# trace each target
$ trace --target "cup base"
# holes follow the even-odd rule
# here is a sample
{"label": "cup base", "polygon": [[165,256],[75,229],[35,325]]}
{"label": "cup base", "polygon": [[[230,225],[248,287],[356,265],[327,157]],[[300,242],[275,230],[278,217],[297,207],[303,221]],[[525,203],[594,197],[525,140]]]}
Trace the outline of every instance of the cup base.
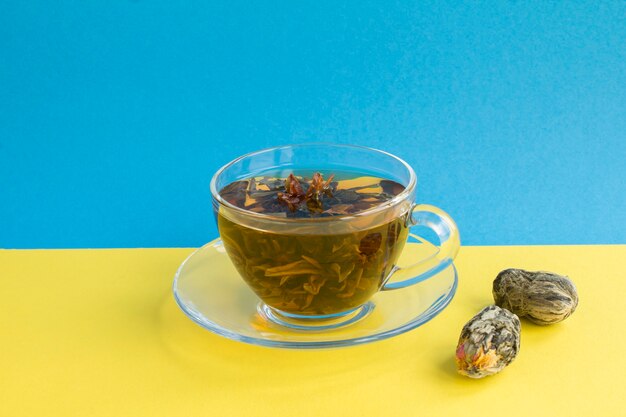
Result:
{"label": "cup base", "polygon": [[292,330],[312,332],[319,331],[325,331],[343,328],[353,324],[367,317],[374,310],[375,304],[371,302],[366,303],[353,309],[344,312],[328,315],[306,316],[283,312],[273,308],[262,302],[257,305],[257,312],[264,318],[270,322],[279,326]]}

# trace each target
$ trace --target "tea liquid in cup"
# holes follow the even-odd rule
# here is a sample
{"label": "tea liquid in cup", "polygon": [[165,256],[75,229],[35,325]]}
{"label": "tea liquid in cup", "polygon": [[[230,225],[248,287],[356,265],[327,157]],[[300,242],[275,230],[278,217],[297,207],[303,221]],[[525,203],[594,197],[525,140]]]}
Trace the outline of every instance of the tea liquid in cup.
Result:
{"label": "tea liquid in cup", "polygon": [[[258,230],[235,222],[218,213],[218,223],[221,237],[228,254],[240,274],[256,294],[269,306],[284,313],[309,316],[324,316],[349,311],[363,304],[382,287],[385,279],[389,275],[407,240],[408,230],[404,218],[395,218],[381,224],[376,224],[349,232],[332,233],[332,226],[323,223],[329,218],[354,214],[388,202],[404,190],[404,186],[388,179],[334,170],[322,173],[321,178],[329,178],[327,188],[316,198],[304,199],[295,207],[283,198],[290,178],[280,177],[280,173],[248,178],[229,184],[220,190],[220,197],[239,208],[279,218],[307,219],[313,223],[318,221],[329,233],[303,234],[285,227],[280,233]],[[296,172],[294,176],[306,198],[315,174]]]}

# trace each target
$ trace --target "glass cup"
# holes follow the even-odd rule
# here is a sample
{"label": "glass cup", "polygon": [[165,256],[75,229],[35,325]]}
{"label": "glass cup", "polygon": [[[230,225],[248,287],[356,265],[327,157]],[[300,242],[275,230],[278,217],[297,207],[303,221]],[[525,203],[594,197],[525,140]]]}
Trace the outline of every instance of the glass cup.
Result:
{"label": "glass cup", "polygon": [[[274,322],[293,328],[316,328],[318,322],[347,323],[364,316],[374,307],[369,299],[379,291],[396,290],[420,282],[437,274],[451,264],[460,247],[459,229],[449,215],[435,207],[415,203],[417,178],[413,169],[401,159],[383,151],[359,146],[314,143],[276,147],[254,152],[235,159],[217,171],[211,182],[213,205],[221,239],[229,257],[243,279],[261,300],[259,311]],[[220,195],[220,190],[232,183],[253,177],[270,176],[276,178],[286,178],[290,173],[319,172],[329,175],[336,172],[380,178],[396,182],[404,187],[401,192],[382,204],[355,213],[325,217],[281,217],[247,210],[230,203]],[[436,252],[403,268],[395,264],[410,234],[425,226],[437,235],[439,242]]]}

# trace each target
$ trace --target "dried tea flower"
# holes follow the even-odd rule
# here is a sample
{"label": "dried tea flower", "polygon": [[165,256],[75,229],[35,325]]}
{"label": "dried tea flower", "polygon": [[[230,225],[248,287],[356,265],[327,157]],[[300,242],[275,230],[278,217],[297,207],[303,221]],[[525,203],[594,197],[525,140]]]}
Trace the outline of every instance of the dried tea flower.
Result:
{"label": "dried tea flower", "polygon": [[305,196],[308,209],[314,213],[319,213],[323,212],[322,197],[324,195],[329,198],[333,197],[330,185],[334,177],[333,173],[324,183],[323,176],[318,172],[314,174],[310,185]]}
{"label": "dried tea flower", "polygon": [[277,200],[281,203],[286,204],[291,212],[294,213],[298,211],[302,203],[306,203],[306,207],[310,213],[320,214],[324,212],[322,197],[332,198],[333,196],[331,184],[334,177],[334,173],[325,182],[322,175],[318,172],[314,174],[310,184],[304,184],[307,188],[306,193],[298,178],[292,174],[284,181],[285,192],[277,192]]}
{"label": "dried tea flower", "polygon": [[285,204],[289,207],[290,211],[295,212],[301,202],[305,201],[305,194],[299,181],[293,174],[290,174],[288,178],[285,181],[285,189],[286,189],[284,193],[280,192],[276,194],[279,201]]}
{"label": "dried tea flower", "polygon": [[456,360],[458,372],[463,375],[473,378],[480,378],[498,373],[514,360],[520,348],[520,320],[516,315],[495,305],[491,305],[482,310],[463,327],[456,350]]}
{"label": "dried tea flower", "polygon": [[578,302],[577,290],[571,280],[567,277],[548,272],[531,272],[519,269],[508,269],[499,273],[493,283],[493,295],[496,304],[513,312],[521,317],[525,317],[536,324],[545,325],[560,322],[572,314],[576,309]]}

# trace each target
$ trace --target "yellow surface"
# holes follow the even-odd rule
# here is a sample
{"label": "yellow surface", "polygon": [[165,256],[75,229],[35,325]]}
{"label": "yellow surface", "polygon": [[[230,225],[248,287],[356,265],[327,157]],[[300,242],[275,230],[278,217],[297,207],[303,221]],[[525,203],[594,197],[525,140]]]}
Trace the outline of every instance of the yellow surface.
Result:
{"label": "yellow surface", "polygon": [[[458,260],[460,283],[457,295],[448,308],[431,322],[404,335],[367,345],[332,350],[302,351],[264,348],[226,340],[195,325],[176,307],[171,292],[172,275],[191,249],[0,251],[0,281],[2,292],[0,307],[0,417],[39,416],[378,416],[469,416],[495,415],[518,416],[616,416],[625,414],[626,324],[626,246],[543,247],[462,247]],[[509,267],[550,270],[571,276],[578,288],[581,302],[575,314],[563,323],[544,328],[523,321],[521,351],[517,359],[499,375],[474,381],[456,375],[453,358],[457,338],[464,323],[491,301],[491,282],[499,271]]]}

